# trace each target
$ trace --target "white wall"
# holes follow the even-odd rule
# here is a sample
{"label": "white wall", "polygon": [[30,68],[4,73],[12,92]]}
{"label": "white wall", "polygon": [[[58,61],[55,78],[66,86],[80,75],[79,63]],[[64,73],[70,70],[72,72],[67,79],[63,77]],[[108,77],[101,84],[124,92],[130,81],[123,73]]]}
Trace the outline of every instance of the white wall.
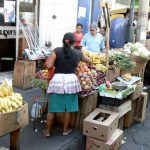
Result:
{"label": "white wall", "polygon": [[[62,40],[64,33],[69,32],[74,32],[77,21],[77,1],[79,0],[41,0],[40,5],[40,16],[39,20],[40,32],[40,37],[44,45],[45,41],[52,41],[53,47],[60,46],[62,46]],[[56,19],[51,18],[53,17],[51,16],[56,15]]]}

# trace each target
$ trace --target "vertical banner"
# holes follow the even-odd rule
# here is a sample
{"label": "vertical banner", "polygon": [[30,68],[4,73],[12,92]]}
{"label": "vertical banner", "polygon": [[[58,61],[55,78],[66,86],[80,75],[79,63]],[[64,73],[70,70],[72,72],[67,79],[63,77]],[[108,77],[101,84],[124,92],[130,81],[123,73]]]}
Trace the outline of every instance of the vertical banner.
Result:
{"label": "vertical banner", "polygon": [[101,10],[100,4],[100,0],[93,0],[92,7],[91,21],[93,23],[98,23],[98,19],[102,11]]}
{"label": "vertical banner", "polygon": [[82,23],[84,27],[83,30],[84,33],[88,32],[88,30],[90,22],[90,11],[91,1],[89,0],[78,0],[78,15],[77,13],[78,16],[77,21],[78,23]]}

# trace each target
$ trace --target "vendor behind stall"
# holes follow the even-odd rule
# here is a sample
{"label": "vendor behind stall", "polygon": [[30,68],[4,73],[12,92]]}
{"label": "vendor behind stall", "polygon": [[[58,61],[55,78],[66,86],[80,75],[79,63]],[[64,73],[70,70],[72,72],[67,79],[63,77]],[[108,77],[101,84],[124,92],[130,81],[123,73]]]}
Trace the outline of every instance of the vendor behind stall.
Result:
{"label": "vendor behind stall", "polygon": [[82,46],[81,48],[80,44],[83,37],[83,31],[82,33],[83,27],[84,26],[80,23],[79,22],[76,26],[76,32],[74,32],[74,35],[76,39],[75,43],[74,47],[75,45],[75,49],[81,50]]}
{"label": "vendor behind stall", "polygon": [[96,53],[102,52],[105,47],[105,43],[103,37],[100,33],[97,32],[97,26],[95,25],[91,25],[90,28],[90,32],[85,34],[81,42],[81,46],[86,47],[89,51],[94,52],[98,52]]}
{"label": "vendor behind stall", "polygon": [[80,61],[89,62],[89,59],[83,56],[82,52],[75,49],[74,50],[75,37],[73,33],[67,33],[64,35],[63,42],[63,47],[56,48],[51,55],[49,61],[46,62],[46,66],[50,69],[54,66],[55,68],[55,72],[53,77],[49,84],[48,90],[47,90],[50,94],[48,112],[47,119],[47,123],[46,130],[43,131],[44,136],[47,137],[51,135],[52,130],[52,126],[56,112],[64,112],[64,122],[63,135],[68,135],[73,130],[69,128],[69,127],[71,112],[77,112],[78,110],[78,92],[82,91],[81,90],[81,87],[78,79],[76,75],[75,74],[76,68],[78,65]]}

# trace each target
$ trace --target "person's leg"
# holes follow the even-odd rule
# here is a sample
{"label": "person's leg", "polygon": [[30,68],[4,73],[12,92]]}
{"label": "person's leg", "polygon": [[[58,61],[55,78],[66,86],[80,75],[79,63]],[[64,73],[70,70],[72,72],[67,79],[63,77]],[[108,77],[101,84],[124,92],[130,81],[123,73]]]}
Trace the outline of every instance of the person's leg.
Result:
{"label": "person's leg", "polygon": [[64,115],[64,127],[63,132],[66,133],[71,129],[69,127],[70,123],[71,113],[69,112],[65,112]]}
{"label": "person's leg", "polygon": [[47,118],[46,129],[45,128],[44,133],[47,133],[45,134],[50,135],[52,131],[52,126],[54,121],[55,113],[48,112],[47,114]]}

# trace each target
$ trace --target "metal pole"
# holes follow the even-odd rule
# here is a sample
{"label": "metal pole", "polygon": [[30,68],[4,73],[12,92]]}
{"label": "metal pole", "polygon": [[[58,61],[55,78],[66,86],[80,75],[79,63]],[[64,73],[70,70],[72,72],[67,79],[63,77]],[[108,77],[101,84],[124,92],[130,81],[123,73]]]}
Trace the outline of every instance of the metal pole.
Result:
{"label": "metal pole", "polygon": [[149,4],[150,3],[149,0],[139,0],[139,9],[138,18],[137,31],[137,35],[136,40],[145,45],[146,37],[146,35],[147,31],[146,33],[148,21]]}
{"label": "metal pole", "polygon": [[19,46],[19,0],[17,0],[16,3],[16,10],[17,8],[16,13],[16,60],[18,60],[18,56]]}
{"label": "metal pole", "polygon": [[130,6],[130,10],[129,21],[128,22],[126,34],[127,34],[126,37],[126,42],[134,42],[134,37],[133,39],[134,31],[133,26],[134,16],[134,12],[135,0],[131,0]]}

